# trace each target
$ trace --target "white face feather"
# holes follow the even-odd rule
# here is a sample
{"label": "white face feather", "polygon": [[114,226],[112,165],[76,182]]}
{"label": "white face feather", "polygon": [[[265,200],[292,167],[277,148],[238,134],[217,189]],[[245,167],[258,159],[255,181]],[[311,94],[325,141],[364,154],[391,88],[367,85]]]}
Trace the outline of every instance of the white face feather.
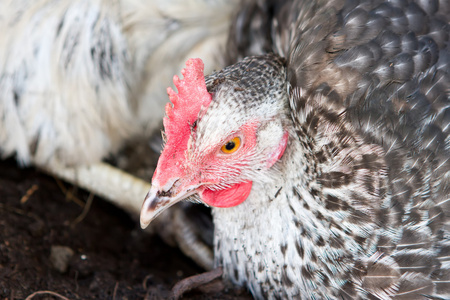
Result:
{"label": "white face feather", "polygon": [[[271,99],[259,102],[260,105],[252,105],[250,109],[244,103],[250,101],[247,93],[242,93],[235,84],[226,82],[213,95],[213,101],[198,121],[196,129],[192,134],[190,141],[190,146],[187,155],[192,164],[215,152],[217,160],[211,163],[208,171],[220,173],[229,173],[228,180],[220,183],[224,186],[245,181],[269,182],[278,175],[276,167],[268,173],[268,161],[271,156],[279,147],[285,132],[284,126],[280,116],[284,116],[285,106],[282,101],[274,101],[277,99]],[[240,137],[242,141],[241,148],[254,144],[245,154],[239,153],[245,149],[240,149],[232,154],[224,154],[220,152],[220,147],[236,136]],[[251,123],[257,129],[252,136],[247,129]]]}

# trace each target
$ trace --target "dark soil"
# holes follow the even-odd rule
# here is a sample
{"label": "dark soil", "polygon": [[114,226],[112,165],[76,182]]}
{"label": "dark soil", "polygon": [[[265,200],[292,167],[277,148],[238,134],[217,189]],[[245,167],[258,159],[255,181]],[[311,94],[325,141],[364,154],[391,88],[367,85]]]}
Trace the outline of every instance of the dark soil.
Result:
{"label": "dark soil", "polygon": [[[167,246],[158,237],[149,235],[142,231],[137,223],[122,211],[95,196],[91,207],[84,218],[79,218],[90,194],[44,174],[33,168],[19,169],[14,160],[0,161],[0,299],[24,299],[39,291],[50,291],[70,299],[165,299],[170,297],[170,291],[174,284],[183,278],[203,272],[196,264],[184,256],[178,249]],[[216,294],[205,294],[199,291],[193,291],[185,295],[184,299],[251,299],[247,294],[232,290],[227,290]],[[60,297],[44,294],[30,297],[30,299],[61,299]],[[62,262],[56,264],[51,255],[52,251],[62,257]],[[77,199],[69,197],[72,192]]]}

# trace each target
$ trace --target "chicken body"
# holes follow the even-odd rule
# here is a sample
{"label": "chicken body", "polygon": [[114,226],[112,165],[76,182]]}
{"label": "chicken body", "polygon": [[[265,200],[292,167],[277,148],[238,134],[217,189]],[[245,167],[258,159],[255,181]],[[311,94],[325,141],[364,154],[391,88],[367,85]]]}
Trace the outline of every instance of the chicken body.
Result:
{"label": "chicken body", "polygon": [[[253,185],[250,194],[241,204],[231,207],[213,207],[215,230],[215,266],[223,266],[225,278],[235,284],[247,286],[255,297],[261,299],[364,299],[371,297],[386,299],[405,294],[406,299],[422,299],[426,295],[436,295],[436,290],[447,292],[448,287],[446,265],[448,251],[447,212],[441,207],[446,205],[446,194],[434,200],[401,199],[389,179],[389,167],[381,145],[365,143],[354,128],[346,125],[345,112],[340,116],[329,107],[323,109],[333,120],[322,117],[313,127],[310,123],[312,119],[306,115],[316,113],[311,109],[303,118],[305,124],[299,133],[292,119],[287,87],[282,84],[287,75],[281,59],[270,55],[251,57],[207,78],[206,82],[221,82],[220,87],[210,86],[209,90],[215,95],[213,102],[197,125],[196,145],[210,145],[213,138],[230,136],[221,126],[238,133],[240,125],[256,118],[260,121],[256,136],[256,153],[266,153],[278,143],[282,132],[288,132],[290,138],[284,154],[272,168],[265,168],[267,155],[250,156],[230,170],[220,170],[221,173],[238,173],[220,180],[229,183],[251,180]],[[249,74],[271,74],[270,79],[256,77]],[[277,84],[285,92],[274,93],[273,89]],[[432,172],[423,165],[421,172]],[[319,105],[322,96],[318,96],[317,101]],[[273,62],[280,62],[272,69]],[[401,207],[399,201],[406,201]]]}
{"label": "chicken body", "polygon": [[450,295],[450,241],[449,220],[450,202],[449,123],[450,85],[449,4],[444,1],[296,1],[266,2],[256,1],[248,4],[236,21],[228,53],[237,53],[236,60],[243,56],[272,52],[280,54],[251,56],[207,77],[205,82],[212,101],[202,105],[188,130],[186,143],[177,143],[179,156],[171,156],[174,136],[170,135],[153,180],[153,186],[141,211],[141,223],[145,225],[166,207],[191,195],[213,207],[215,230],[215,264],[224,268],[224,277],[235,284],[247,286],[257,299],[448,299]]}
{"label": "chicken body", "polygon": [[[411,1],[388,2],[380,1],[285,1],[248,4],[247,11],[253,12],[237,16],[243,26],[233,29],[241,33],[231,40],[230,47],[243,56],[273,51],[285,57],[286,93],[284,100],[290,107],[281,115],[290,137],[285,153],[275,166],[273,180],[269,183],[254,178],[252,192],[241,205],[229,208],[214,208],[216,265],[224,267],[226,277],[235,283],[248,286],[256,298],[349,299],[424,299],[429,296],[445,299],[450,298],[450,240],[449,221],[450,167],[449,160],[450,48],[449,3],[444,1],[419,2]],[[250,87],[258,97],[274,92],[263,81]],[[273,57],[254,58],[263,65]],[[242,38],[243,31],[255,38],[249,41]],[[257,68],[251,76],[258,78],[263,68]]]}

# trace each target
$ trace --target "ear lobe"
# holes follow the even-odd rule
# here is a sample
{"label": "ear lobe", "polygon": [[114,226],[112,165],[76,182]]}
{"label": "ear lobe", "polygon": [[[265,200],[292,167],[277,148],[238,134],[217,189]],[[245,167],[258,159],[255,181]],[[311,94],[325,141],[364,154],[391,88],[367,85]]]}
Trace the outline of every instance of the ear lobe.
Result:
{"label": "ear lobe", "polygon": [[288,143],[288,141],[289,135],[287,131],[285,131],[277,147],[274,151],[270,153],[267,162],[267,168],[269,168],[273,166],[282,156],[283,155]]}

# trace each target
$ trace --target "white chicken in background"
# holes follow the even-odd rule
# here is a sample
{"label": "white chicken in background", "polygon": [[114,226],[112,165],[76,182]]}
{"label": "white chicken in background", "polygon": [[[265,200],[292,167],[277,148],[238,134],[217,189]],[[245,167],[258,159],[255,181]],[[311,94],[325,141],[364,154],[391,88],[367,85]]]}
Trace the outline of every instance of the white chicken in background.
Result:
{"label": "white chicken in background", "polygon": [[[234,8],[239,1],[210,1],[202,0],[180,1],[145,1],[141,0],[119,1],[84,0],[74,1],[41,0],[37,1],[1,1],[0,6],[0,153],[2,159],[14,155],[22,165],[33,164],[106,198],[137,216],[144,197],[150,186],[147,182],[125,173],[102,162],[104,158],[117,152],[124,142],[133,138],[149,138],[154,131],[159,131],[167,95],[166,88],[172,82],[172,77],[189,57],[201,57],[205,62],[207,72],[224,67],[224,61],[220,59],[227,37]],[[211,254],[201,265],[208,266],[212,264]]]}

